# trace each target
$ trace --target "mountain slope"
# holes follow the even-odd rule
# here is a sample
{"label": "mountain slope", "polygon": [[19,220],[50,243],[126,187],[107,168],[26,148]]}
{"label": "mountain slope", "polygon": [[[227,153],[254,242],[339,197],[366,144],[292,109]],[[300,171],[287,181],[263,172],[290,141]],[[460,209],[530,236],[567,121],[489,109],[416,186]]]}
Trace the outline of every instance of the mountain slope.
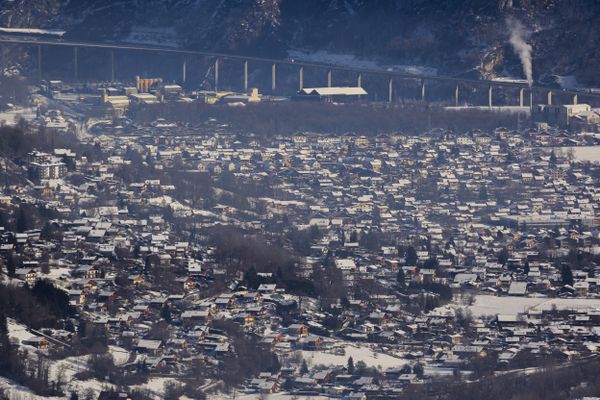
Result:
{"label": "mountain slope", "polygon": [[108,2],[101,0],[0,0],[0,25],[18,27],[58,27],[67,29],[69,37],[91,40],[131,40],[133,32],[148,29],[155,35],[170,35],[169,40],[183,47],[279,57],[285,57],[287,49],[298,48],[353,54],[365,58],[378,58],[388,63],[419,64],[438,68],[442,73],[474,75],[487,78],[499,75],[522,77],[520,62],[508,43],[506,17],[514,16],[530,29],[534,60],[534,77],[544,80],[552,74],[575,75],[579,81],[592,85],[600,84],[595,67],[600,60],[600,29],[595,22],[600,15],[600,2],[592,0],[288,0],[121,0]]}

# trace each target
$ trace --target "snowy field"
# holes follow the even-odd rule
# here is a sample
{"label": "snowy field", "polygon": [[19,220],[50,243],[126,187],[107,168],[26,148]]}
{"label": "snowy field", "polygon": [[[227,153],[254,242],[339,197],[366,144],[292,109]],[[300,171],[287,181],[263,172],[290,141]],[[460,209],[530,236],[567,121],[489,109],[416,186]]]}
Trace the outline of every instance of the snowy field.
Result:
{"label": "snowy field", "polygon": [[19,120],[23,119],[30,122],[36,118],[36,111],[32,108],[27,108],[15,107],[11,109],[0,113],[0,125],[7,125],[11,126],[16,125]]}
{"label": "snowy field", "polygon": [[584,162],[588,161],[593,162],[600,162],[600,146],[580,146],[576,147],[565,147],[557,148],[564,152],[568,152],[569,150],[573,150],[573,155],[575,160]]}
{"label": "snowy field", "polygon": [[478,317],[502,314],[507,314],[512,315],[526,312],[531,309],[540,310],[549,310],[555,307],[560,310],[583,310],[600,309],[600,299],[580,298],[553,298],[519,297],[500,297],[489,295],[479,295],[475,297],[475,303],[470,306],[465,306],[454,304],[445,306],[434,310],[434,313],[443,315],[457,308],[461,307],[470,311],[474,317]]}
{"label": "snowy field", "polygon": [[225,394],[221,393],[207,396],[208,400],[219,400],[228,399],[249,400],[292,400],[290,399],[299,400],[328,400],[332,397],[318,396],[310,396],[292,395],[284,393],[266,394],[244,394],[238,392],[234,394]]}
{"label": "snowy field", "polygon": [[308,366],[316,366],[320,365],[329,366],[346,366],[349,357],[352,357],[355,364],[360,361],[364,362],[369,367],[373,367],[384,370],[390,368],[396,368],[404,365],[408,362],[399,355],[394,355],[390,352],[383,353],[375,347],[371,347],[367,344],[363,344],[345,343],[342,347],[345,353],[343,354],[334,354],[327,351],[301,351],[302,357],[305,359]]}

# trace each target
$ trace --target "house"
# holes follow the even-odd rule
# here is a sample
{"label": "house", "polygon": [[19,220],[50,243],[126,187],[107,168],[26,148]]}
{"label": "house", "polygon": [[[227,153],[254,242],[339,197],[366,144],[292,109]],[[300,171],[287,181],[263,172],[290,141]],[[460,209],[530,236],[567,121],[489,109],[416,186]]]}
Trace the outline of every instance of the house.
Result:
{"label": "house", "polygon": [[47,350],[49,345],[49,342],[47,338],[43,337],[32,337],[28,339],[24,339],[20,342],[24,345],[27,345],[35,347],[41,350]]}
{"label": "house", "polygon": [[163,346],[162,340],[139,339],[135,346],[135,350],[142,353],[147,353],[153,355],[157,355],[161,350]]}
{"label": "house", "polygon": [[189,291],[194,289],[197,287],[197,283],[193,278],[189,277],[188,277],[184,279],[183,284],[184,290]]}
{"label": "house", "polygon": [[208,309],[204,309],[202,310],[188,310],[184,311],[181,315],[181,320],[182,318],[184,324],[189,325],[193,325],[197,323],[207,322],[210,318],[210,313]]}
{"label": "house", "polygon": [[105,390],[101,391],[97,399],[98,400],[132,400],[132,399],[127,393],[108,390]]}
{"label": "house", "polygon": [[583,281],[579,281],[574,283],[573,287],[575,290],[576,295],[579,296],[584,297],[588,295],[590,286],[589,282]]}
{"label": "house", "polygon": [[247,313],[243,312],[245,313],[240,313],[236,315],[233,319],[235,321],[241,322],[244,328],[249,328],[253,326],[255,321],[254,317],[251,313]]}
{"label": "house", "polygon": [[31,285],[35,283],[37,279],[37,272],[35,269],[27,268],[19,268],[15,270],[15,277],[24,281]]}
{"label": "house", "polygon": [[260,284],[258,288],[258,292],[263,294],[268,293],[274,293],[276,289],[276,284]]}
{"label": "house", "polygon": [[352,99],[367,95],[367,92],[361,87],[316,87],[312,88],[304,88],[299,91],[297,96],[293,99],[302,100],[322,100],[327,101]]}
{"label": "house", "polygon": [[128,278],[129,283],[135,286],[137,286],[143,284],[145,281],[143,275],[137,274],[132,274],[134,275],[129,275]]}
{"label": "house", "polygon": [[287,333],[291,335],[302,336],[300,337],[309,335],[308,334],[308,326],[304,324],[293,324],[287,327]]}
{"label": "house", "polygon": [[527,291],[527,282],[519,282],[515,281],[510,284],[508,291],[508,295],[513,296],[525,296],[525,295]]}
{"label": "house", "polygon": [[83,304],[86,302],[86,298],[87,298],[86,294],[83,290],[79,289],[71,289],[67,291],[67,293],[69,297],[69,301],[77,305]]}

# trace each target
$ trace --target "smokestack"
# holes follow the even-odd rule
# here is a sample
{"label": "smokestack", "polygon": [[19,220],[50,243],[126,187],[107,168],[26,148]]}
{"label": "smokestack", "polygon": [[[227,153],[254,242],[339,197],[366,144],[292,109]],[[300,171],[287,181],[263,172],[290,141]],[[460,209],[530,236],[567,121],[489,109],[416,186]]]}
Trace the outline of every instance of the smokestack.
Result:
{"label": "smokestack", "polygon": [[532,73],[532,46],[526,42],[529,37],[530,32],[524,28],[520,21],[519,21],[513,17],[507,17],[506,23],[510,33],[509,41],[515,53],[519,56],[528,85],[531,87],[533,82]]}

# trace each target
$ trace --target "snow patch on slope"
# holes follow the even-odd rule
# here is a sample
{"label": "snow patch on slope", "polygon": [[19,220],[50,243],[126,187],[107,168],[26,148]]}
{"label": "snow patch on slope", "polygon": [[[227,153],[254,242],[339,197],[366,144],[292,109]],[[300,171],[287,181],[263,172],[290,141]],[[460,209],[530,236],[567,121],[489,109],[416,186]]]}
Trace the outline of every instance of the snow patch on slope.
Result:
{"label": "snow patch on slope", "polygon": [[350,54],[330,53],[324,50],[312,51],[313,52],[296,49],[288,51],[288,58],[297,61],[310,62],[335,66],[340,66],[367,69],[395,72],[418,75],[435,76],[439,73],[436,68],[414,65],[383,65],[375,61],[362,59]]}

